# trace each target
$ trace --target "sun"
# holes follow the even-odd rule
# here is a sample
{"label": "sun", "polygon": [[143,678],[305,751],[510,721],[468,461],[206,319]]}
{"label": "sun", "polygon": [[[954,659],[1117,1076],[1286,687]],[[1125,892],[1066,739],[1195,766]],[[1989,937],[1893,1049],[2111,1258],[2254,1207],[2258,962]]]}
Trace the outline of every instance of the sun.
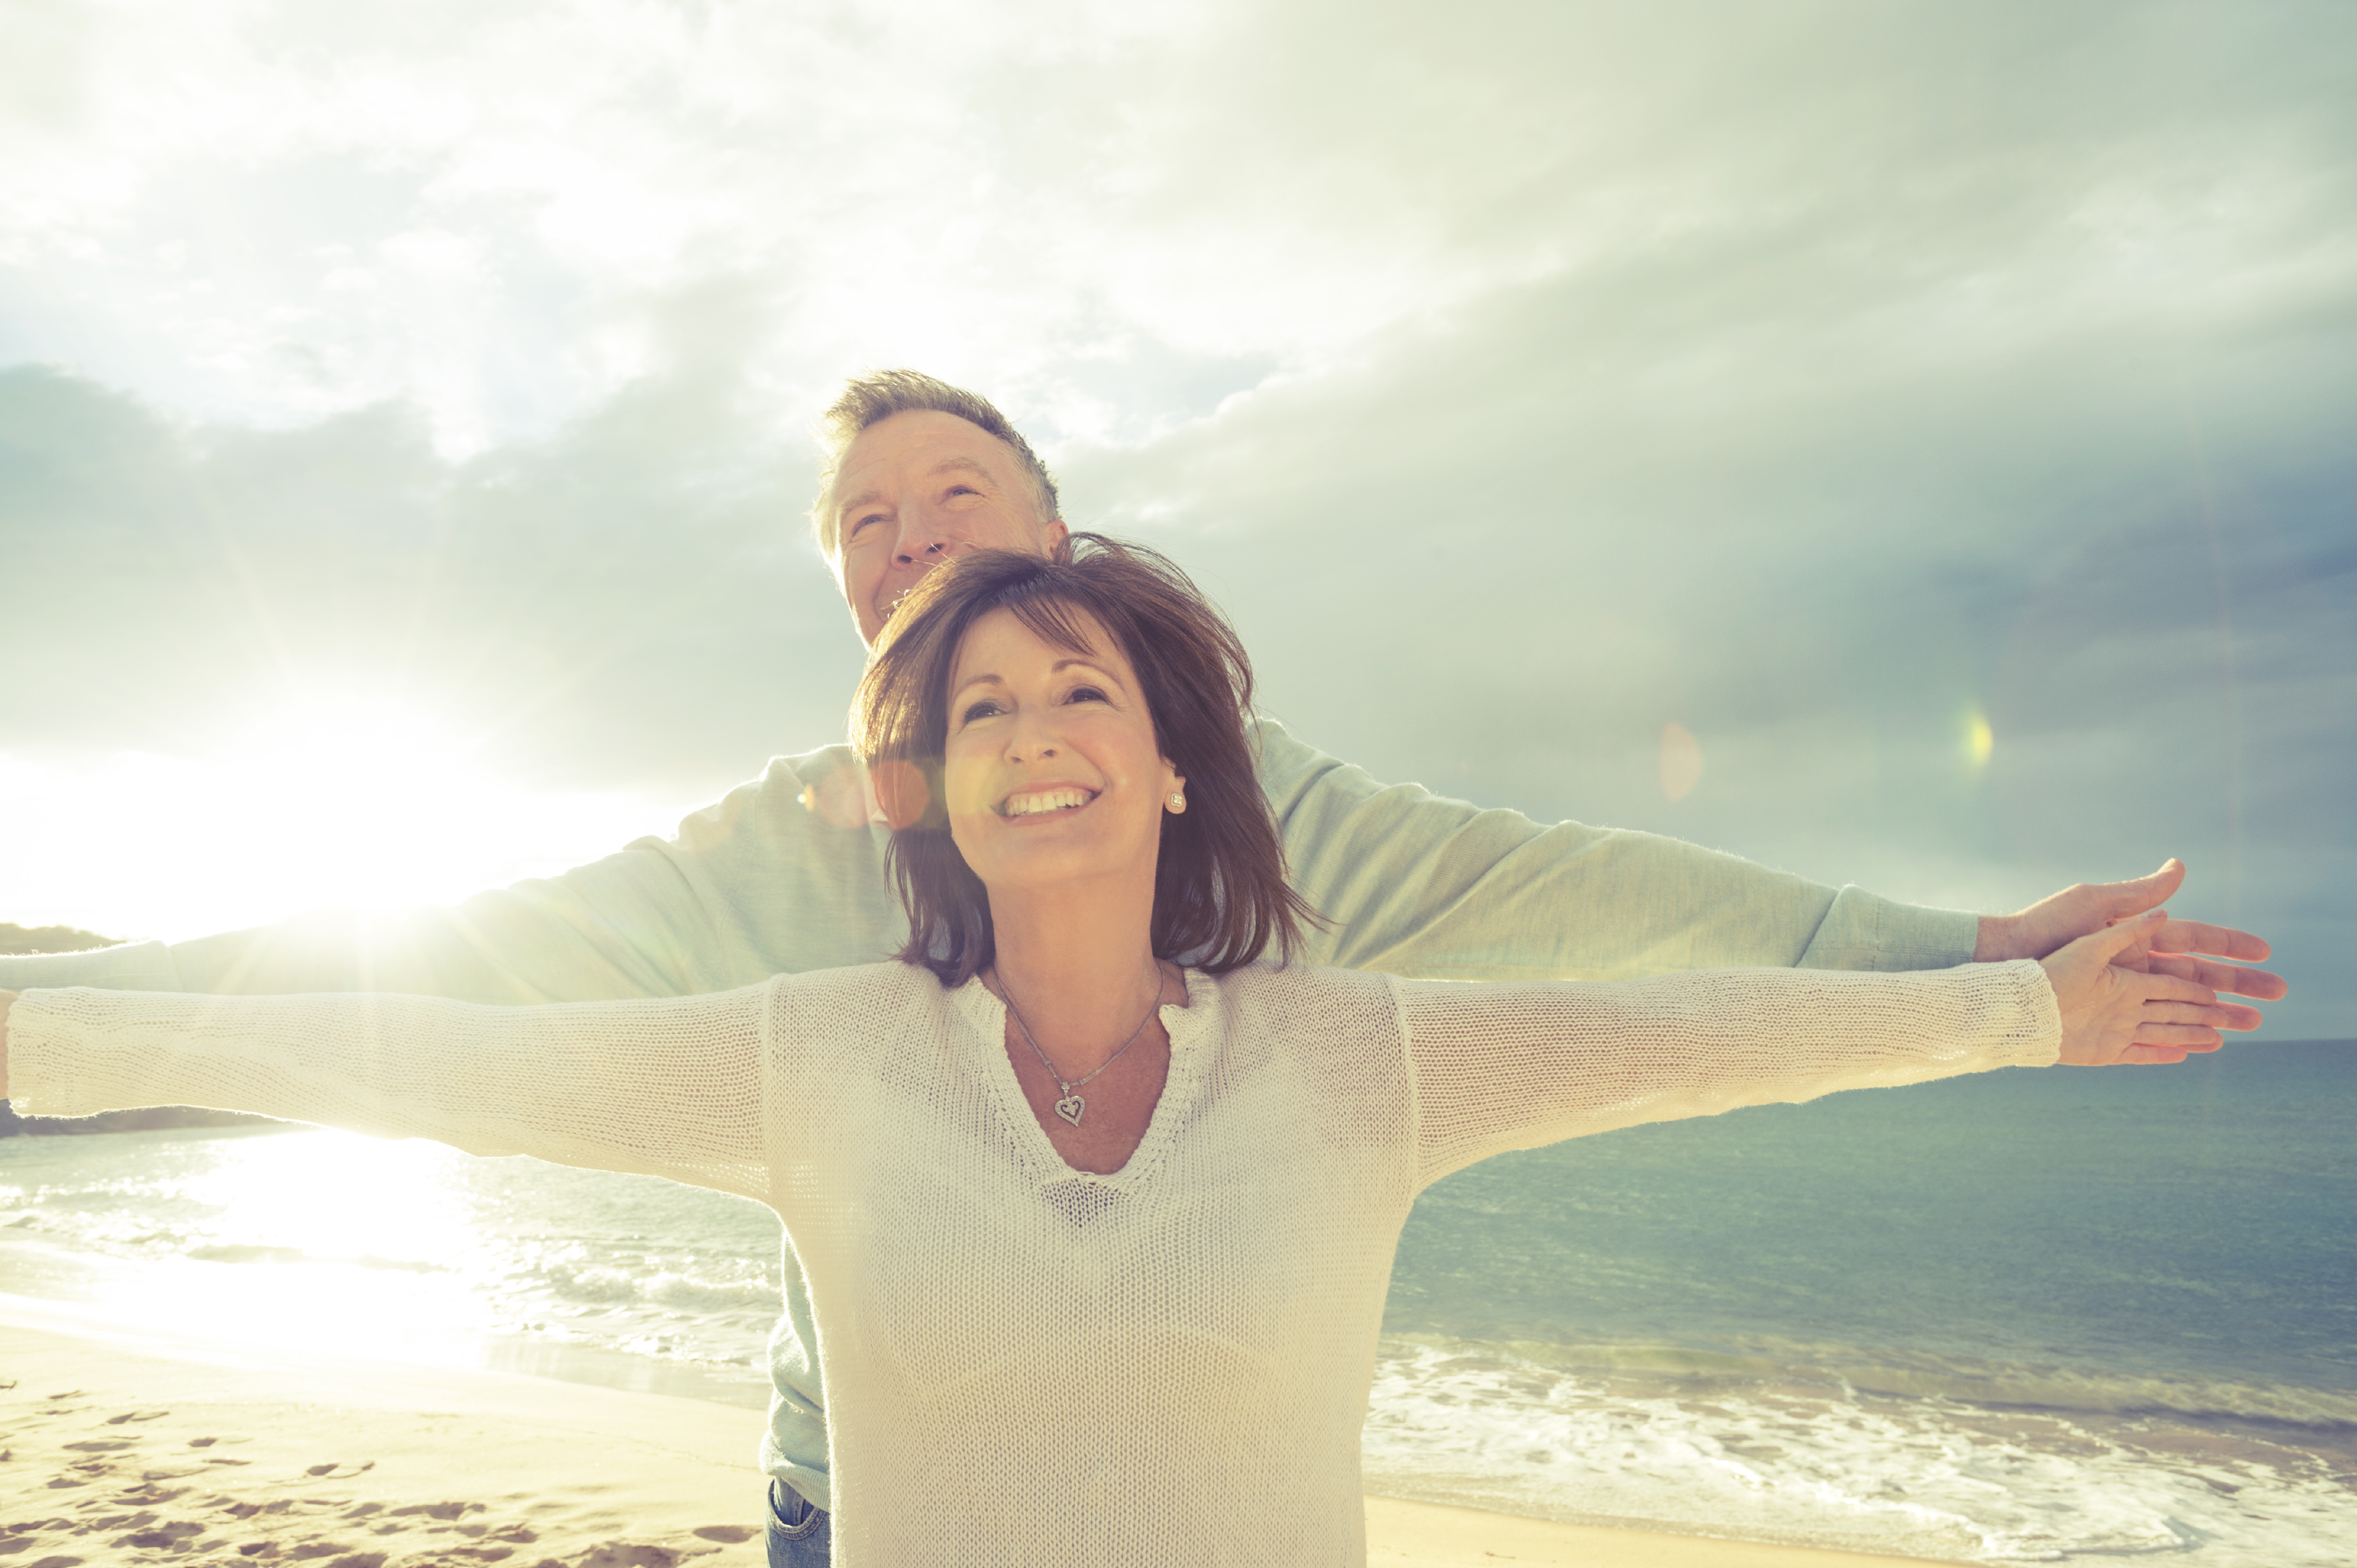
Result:
{"label": "sun", "polygon": [[0,919],[76,924],[111,936],[177,940],[264,923],[318,907],[398,908],[454,903],[475,892],[586,863],[676,820],[687,806],[618,789],[547,790],[521,784],[496,767],[484,730],[432,703],[400,695],[323,688],[253,708],[252,717],[199,757],[126,753],[35,760],[0,757],[0,799],[7,806],[10,900]]}

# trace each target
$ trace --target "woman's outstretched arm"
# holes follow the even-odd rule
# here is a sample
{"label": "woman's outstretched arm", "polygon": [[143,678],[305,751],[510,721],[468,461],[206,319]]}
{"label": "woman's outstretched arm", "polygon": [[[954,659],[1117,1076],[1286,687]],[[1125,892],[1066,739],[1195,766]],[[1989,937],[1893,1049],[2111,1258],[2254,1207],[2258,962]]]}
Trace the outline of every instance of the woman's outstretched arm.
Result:
{"label": "woman's outstretched arm", "polygon": [[762,1031],[770,991],[767,984],[686,998],[518,1007],[477,1005],[428,997],[365,994],[252,997],[64,990],[0,995],[0,1089],[27,1112],[69,1116],[147,1104],[188,1104],[250,1112],[382,1135],[429,1137],[479,1155],[529,1154],[567,1165],[651,1174],[759,1198],[767,1197]]}
{"label": "woman's outstretched arm", "polygon": [[2189,980],[2126,968],[2159,927],[2157,916],[2094,933],[2047,959],[1892,974],[1764,970],[1715,971],[1612,984],[1472,985],[1402,981],[1403,1020],[1417,1095],[1420,1179],[1425,1184],[1493,1154],[1644,1122],[1706,1115],[1745,1105],[1809,1100],[1838,1090],[1906,1084],[2005,1066],[2165,1061],[2218,1047],[2215,1030],[2185,1022],[2214,1002],[2214,993]]}

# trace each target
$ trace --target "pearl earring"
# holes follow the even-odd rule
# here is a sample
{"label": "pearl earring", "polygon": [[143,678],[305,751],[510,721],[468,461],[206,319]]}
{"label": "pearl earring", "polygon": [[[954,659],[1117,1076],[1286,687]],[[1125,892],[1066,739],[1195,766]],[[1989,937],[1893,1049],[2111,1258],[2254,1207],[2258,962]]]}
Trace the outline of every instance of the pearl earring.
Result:
{"label": "pearl earring", "polygon": [[1185,810],[1186,800],[1183,792],[1173,791],[1168,798],[1169,810],[1175,813],[1181,812]]}

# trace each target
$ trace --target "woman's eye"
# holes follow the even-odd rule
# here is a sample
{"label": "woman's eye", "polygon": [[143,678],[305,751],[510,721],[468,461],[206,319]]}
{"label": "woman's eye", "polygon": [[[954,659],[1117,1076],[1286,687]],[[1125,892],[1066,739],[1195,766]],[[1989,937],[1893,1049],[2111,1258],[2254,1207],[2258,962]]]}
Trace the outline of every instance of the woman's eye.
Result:
{"label": "woman's eye", "polygon": [[985,699],[978,701],[967,706],[961,714],[961,724],[969,724],[980,719],[996,715],[1001,711],[996,702]]}
{"label": "woman's eye", "polygon": [[1102,689],[1092,686],[1083,685],[1073,688],[1068,695],[1067,702],[1105,702],[1109,700]]}

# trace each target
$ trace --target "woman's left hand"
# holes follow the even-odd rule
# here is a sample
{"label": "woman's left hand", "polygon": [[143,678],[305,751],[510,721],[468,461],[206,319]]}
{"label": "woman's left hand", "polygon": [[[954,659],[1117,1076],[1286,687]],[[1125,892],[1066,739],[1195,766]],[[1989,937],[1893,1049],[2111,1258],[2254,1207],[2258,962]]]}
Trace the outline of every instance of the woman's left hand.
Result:
{"label": "woman's left hand", "polygon": [[2165,913],[2157,911],[2084,936],[2040,961],[2057,997],[2062,1021],[2061,1062],[2077,1065],[2176,1063],[2189,1054],[2215,1051],[2223,1041],[2218,1030],[2201,1022],[2216,1004],[2215,992],[2189,979],[2127,967],[2144,957],[2165,923]]}

